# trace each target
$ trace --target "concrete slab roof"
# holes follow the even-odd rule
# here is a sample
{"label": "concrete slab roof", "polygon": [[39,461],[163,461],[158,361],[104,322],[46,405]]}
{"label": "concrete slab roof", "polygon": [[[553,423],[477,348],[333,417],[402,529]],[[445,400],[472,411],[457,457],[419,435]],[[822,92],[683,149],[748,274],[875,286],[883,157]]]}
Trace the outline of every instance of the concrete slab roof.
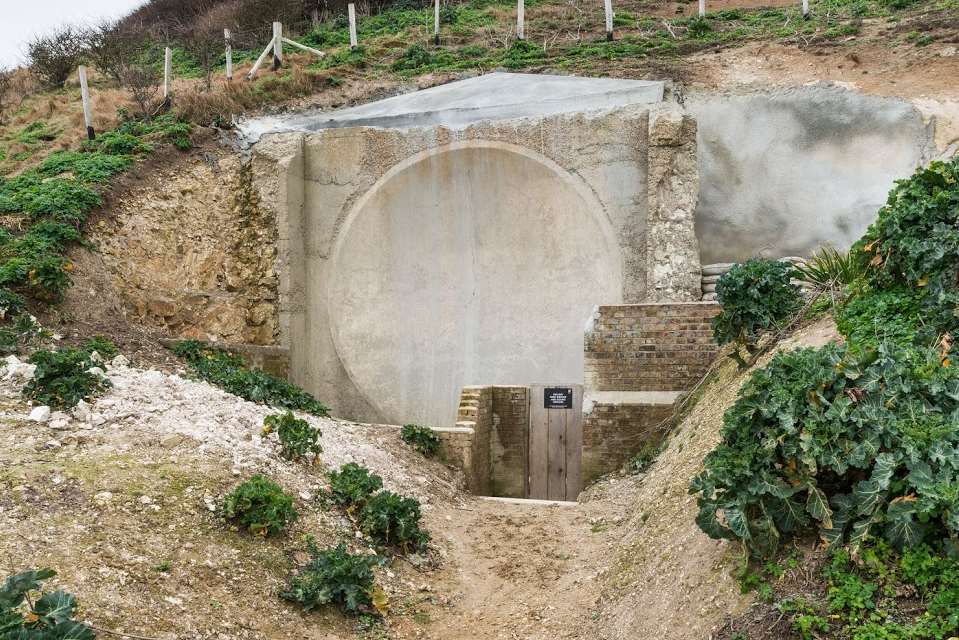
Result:
{"label": "concrete slab roof", "polygon": [[650,104],[663,101],[664,82],[515,73],[496,72],[333,112],[311,112],[251,119],[240,124],[240,129],[248,138],[257,139],[262,134],[289,131],[314,131],[322,129],[363,126],[385,128],[407,128],[423,126],[442,126],[458,128],[477,122],[610,109],[635,104]]}

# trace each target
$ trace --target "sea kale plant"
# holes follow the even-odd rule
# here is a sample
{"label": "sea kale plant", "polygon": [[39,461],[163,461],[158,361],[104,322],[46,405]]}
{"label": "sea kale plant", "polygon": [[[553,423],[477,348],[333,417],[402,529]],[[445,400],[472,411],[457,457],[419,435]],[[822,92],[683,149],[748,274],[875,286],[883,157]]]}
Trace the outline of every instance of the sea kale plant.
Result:
{"label": "sea kale plant", "polygon": [[791,281],[796,272],[791,264],[780,261],[761,259],[752,259],[734,266],[720,278],[716,288],[718,300],[722,306],[722,310],[713,320],[712,324],[715,338],[720,345],[735,343],[736,348],[731,355],[743,368],[746,364],[738,350],[744,347],[750,355],[754,353],[756,343],[765,332],[779,328],[802,307],[801,289]]}
{"label": "sea kale plant", "polygon": [[319,550],[311,539],[309,543],[310,562],[292,577],[289,588],[280,594],[283,598],[301,605],[307,611],[332,603],[339,605],[346,613],[357,614],[370,610],[375,602],[383,599],[382,591],[375,586],[375,578],[372,568],[380,562],[376,556],[351,554],[343,543],[331,549]]}
{"label": "sea kale plant", "polygon": [[351,462],[343,465],[339,471],[332,471],[327,475],[330,482],[330,496],[333,502],[341,506],[348,508],[362,507],[371,495],[383,488],[382,478],[378,475],[372,474],[365,467]]}
{"label": "sea kale plant", "polygon": [[39,593],[39,597],[31,599],[31,593],[40,591],[44,581],[55,576],[56,572],[50,569],[28,570],[8,577],[0,588],[0,640],[94,640],[96,635],[90,627],[73,619],[78,604],[74,596],[61,590]]}
{"label": "sea kale plant", "polygon": [[381,545],[401,548],[404,552],[424,550],[430,539],[429,534],[420,528],[421,513],[419,502],[414,498],[403,497],[388,491],[382,491],[372,496],[365,504],[359,516],[360,529]]}
{"label": "sea kale plant", "polygon": [[64,410],[74,406],[81,400],[88,400],[108,388],[111,384],[108,378],[95,370],[96,363],[91,360],[90,353],[84,350],[67,348],[56,351],[38,350],[29,359],[30,363],[36,365],[35,375],[23,389],[23,394],[35,402]]}
{"label": "sea kale plant", "polygon": [[260,475],[255,475],[235,488],[225,499],[223,507],[223,514],[226,519],[234,521],[254,535],[265,536],[281,533],[298,518],[298,513],[294,506],[293,497],[285,493],[279,485]]}
{"label": "sea kale plant", "polygon": [[402,427],[401,436],[402,440],[426,457],[431,457],[435,455],[439,449],[440,445],[440,438],[431,428],[412,424],[408,424]]}
{"label": "sea kale plant", "polygon": [[318,461],[322,448],[319,442],[321,431],[313,427],[305,420],[296,418],[293,413],[289,411],[283,414],[275,414],[265,416],[263,434],[267,435],[275,431],[280,443],[282,457],[292,461],[299,460],[311,455],[314,462]]}

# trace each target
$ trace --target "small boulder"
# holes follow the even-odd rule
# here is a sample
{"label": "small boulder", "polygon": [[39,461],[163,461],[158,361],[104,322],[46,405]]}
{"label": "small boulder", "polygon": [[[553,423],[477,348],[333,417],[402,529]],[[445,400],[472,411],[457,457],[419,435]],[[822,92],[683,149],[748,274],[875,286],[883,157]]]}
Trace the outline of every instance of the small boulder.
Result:
{"label": "small boulder", "polygon": [[121,354],[114,357],[111,362],[111,365],[115,367],[127,367],[130,363],[128,359]]}
{"label": "small boulder", "polygon": [[51,413],[50,407],[45,405],[41,405],[33,408],[29,416],[29,420],[36,422],[45,422],[50,419]]}

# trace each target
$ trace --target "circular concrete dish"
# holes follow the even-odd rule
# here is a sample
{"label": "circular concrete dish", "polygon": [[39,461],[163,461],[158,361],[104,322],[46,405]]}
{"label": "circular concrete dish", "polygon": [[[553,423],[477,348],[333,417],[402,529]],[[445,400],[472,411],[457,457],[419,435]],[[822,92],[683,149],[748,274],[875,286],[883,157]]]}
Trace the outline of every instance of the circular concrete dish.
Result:
{"label": "circular concrete dish", "polygon": [[461,386],[475,384],[521,384],[550,381],[582,382],[583,375],[583,334],[594,305],[619,303],[622,295],[622,257],[601,205],[579,180],[544,157],[521,148],[499,143],[469,142],[420,154],[390,170],[355,206],[344,223],[334,251],[328,299],[333,339],[340,359],[359,391],[390,421],[452,426]]}

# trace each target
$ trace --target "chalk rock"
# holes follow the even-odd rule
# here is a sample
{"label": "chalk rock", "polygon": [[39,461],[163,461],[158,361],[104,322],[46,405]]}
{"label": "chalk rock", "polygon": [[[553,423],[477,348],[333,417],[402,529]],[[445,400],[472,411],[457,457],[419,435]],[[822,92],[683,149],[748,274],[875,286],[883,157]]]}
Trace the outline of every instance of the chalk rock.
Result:
{"label": "chalk rock", "polygon": [[43,405],[33,408],[29,416],[29,420],[36,422],[45,422],[51,417],[51,410],[49,406]]}
{"label": "chalk rock", "polygon": [[111,362],[111,365],[115,367],[127,367],[130,363],[128,359],[121,354],[114,357]]}
{"label": "chalk rock", "polygon": [[89,404],[82,400],[80,400],[73,410],[73,415],[75,419],[84,422],[90,422],[91,418],[91,409]]}

